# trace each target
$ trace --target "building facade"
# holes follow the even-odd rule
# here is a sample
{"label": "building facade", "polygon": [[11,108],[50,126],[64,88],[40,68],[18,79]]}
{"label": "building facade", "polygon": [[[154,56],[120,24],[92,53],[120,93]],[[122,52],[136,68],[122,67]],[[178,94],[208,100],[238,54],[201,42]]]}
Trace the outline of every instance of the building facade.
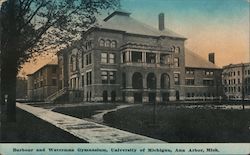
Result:
{"label": "building facade", "polygon": [[[159,30],[155,29],[140,22],[130,17],[130,13],[122,11],[116,11],[104,19],[103,23],[86,31],[82,36],[82,40],[63,50],[58,53],[59,75],[59,90],[64,90],[67,88],[69,100],[76,101],[120,101],[133,103],[136,102],[161,102],[190,99],[190,97],[202,97],[208,99],[212,99],[222,95],[220,90],[221,88],[221,69],[211,62],[205,60],[200,57],[193,57],[194,53],[190,51],[186,52],[185,45],[186,38],[169,30],[164,27],[164,14],[159,14]],[[191,62],[196,59],[199,63],[194,64]]]}
{"label": "building facade", "polygon": [[229,100],[249,100],[250,98],[250,63],[241,63],[239,64],[231,64],[223,67],[223,82],[225,98]]}
{"label": "building facade", "polygon": [[30,100],[43,101],[58,90],[58,66],[57,62],[53,62],[55,61],[51,62],[42,67],[32,74],[27,75],[28,77],[28,99]]}

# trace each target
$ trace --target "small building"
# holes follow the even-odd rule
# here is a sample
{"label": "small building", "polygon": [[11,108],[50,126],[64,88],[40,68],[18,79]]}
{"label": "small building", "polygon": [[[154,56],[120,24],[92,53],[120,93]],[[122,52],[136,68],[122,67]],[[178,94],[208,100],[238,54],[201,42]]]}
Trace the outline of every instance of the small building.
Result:
{"label": "small building", "polygon": [[238,64],[231,64],[223,67],[223,71],[222,75],[223,83],[225,98],[229,100],[249,100],[250,98],[250,63],[240,63]]}
{"label": "small building", "polygon": [[30,100],[39,101],[43,101],[58,90],[58,67],[57,60],[54,60],[49,63],[45,65],[33,73],[28,75],[28,99]]}

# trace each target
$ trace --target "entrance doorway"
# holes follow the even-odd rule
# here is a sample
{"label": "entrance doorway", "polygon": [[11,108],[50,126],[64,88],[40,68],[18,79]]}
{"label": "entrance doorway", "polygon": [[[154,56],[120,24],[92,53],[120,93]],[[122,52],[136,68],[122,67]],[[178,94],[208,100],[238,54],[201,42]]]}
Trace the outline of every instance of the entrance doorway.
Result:
{"label": "entrance doorway", "polygon": [[180,91],[176,91],[176,100],[179,100],[180,99],[179,92]]}
{"label": "entrance doorway", "polygon": [[115,102],[116,100],[116,93],[117,92],[113,91],[111,93],[111,102]]}
{"label": "entrance doorway", "polygon": [[156,100],[156,93],[149,93],[148,96],[149,97],[149,101],[150,103],[154,103]]}
{"label": "entrance doorway", "polygon": [[163,94],[162,92],[162,101],[164,102],[165,101],[169,101],[169,93],[168,92],[164,92]]}
{"label": "entrance doorway", "polygon": [[142,103],[142,93],[134,93],[134,102],[136,103],[140,102],[138,103]]}
{"label": "entrance doorway", "polygon": [[107,102],[108,100],[108,92],[107,91],[103,91],[103,102]]}

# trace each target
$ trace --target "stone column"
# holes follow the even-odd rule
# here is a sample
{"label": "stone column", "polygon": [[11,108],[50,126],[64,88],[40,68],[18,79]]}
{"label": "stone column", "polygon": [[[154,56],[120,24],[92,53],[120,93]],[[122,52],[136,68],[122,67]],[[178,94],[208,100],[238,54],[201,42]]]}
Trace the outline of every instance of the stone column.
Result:
{"label": "stone column", "polygon": [[142,52],[142,62],[145,63],[146,63],[146,52]]}
{"label": "stone column", "polygon": [[156,55],[156,64],[160,64],[160,52],[157,52]]}

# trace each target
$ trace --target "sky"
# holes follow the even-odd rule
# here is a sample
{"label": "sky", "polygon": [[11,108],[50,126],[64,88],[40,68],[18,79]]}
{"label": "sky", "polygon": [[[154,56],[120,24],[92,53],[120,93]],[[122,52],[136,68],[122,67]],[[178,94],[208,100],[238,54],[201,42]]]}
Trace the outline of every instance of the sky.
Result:
{"label": "sky", "polygon": [[[144,23],[153,27],[158,28],[158,14],[162,12],[165,14],[165,26],[171,30],[184,36],[187,38],[185,45],[187,48],[207,59],[208,53],[213,52],[215,53],[215,63],[221,67],[233,63],[250,62],[249,54],[250,52],[250,42],[249,38],[250,34],[249,29],[249,20],[250,0],[121,0],[121,9],[132,13],[130,16]],[[24,65],[24,69],[19,73],[25,74],[33,72],[44,64],[50,61],[47,57],[39,58],[39,60],[35,64],[31,63]],[[103,14],[100,18],[104,19],[106,14]]]}

